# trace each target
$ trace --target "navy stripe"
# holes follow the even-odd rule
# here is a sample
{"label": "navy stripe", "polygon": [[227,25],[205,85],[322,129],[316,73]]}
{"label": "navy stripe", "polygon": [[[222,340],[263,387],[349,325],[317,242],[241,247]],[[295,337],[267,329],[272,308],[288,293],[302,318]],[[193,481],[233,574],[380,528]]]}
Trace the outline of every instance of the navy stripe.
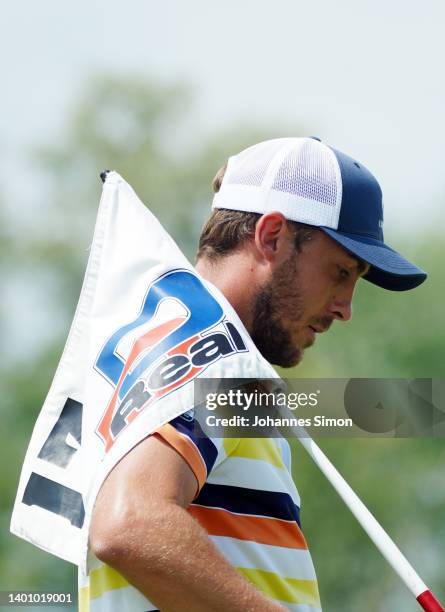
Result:
{"label": "navy stripe", "polygon": [[289,494],[282,492],[271,492],[240,487],[205,483],[200,493],[192,505],[196,504],[202,506],[222,508],[235,513],[250,515],[257,515],[286,520],[294,520],[300,527],[300,512],[299,508],[293,501]]}
{"label": "navy stripe", "polygon": [[188,436],[194,443],[197,447],[206,465],[207,471],[207,475],[211,472],[217,457],[218,451],[214,443],[203,432],[198,422],[194,419],[190,420],[190,419],[182,415],[170,421],[170,424],[180,433]]}

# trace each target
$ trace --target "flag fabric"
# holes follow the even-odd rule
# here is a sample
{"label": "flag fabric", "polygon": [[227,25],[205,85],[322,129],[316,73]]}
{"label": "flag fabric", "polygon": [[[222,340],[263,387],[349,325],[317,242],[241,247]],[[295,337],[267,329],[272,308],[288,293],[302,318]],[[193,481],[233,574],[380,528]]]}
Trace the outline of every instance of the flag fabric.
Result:
{"label": "flag fabric", "polygon": [[88,571],[87,562],[89,521],[96,496],[106,476],[122,457],[154,430],[193,408],[193,380],[199,376],[219,378],[277,378],[276,372],[259,354],[234,310],[218,290],[199,276],[166,231],[118,173],[109,172],[105,181],[88,262],[80,297],[65,347],[48,394],[34,428],[22,470],[11,522],[11,531],[39,547]]}

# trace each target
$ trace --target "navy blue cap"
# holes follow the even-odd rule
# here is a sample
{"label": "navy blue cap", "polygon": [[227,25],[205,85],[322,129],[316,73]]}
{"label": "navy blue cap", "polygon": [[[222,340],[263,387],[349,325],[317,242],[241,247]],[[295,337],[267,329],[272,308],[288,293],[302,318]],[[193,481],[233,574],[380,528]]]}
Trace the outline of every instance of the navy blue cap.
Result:
{"label": "navy blue cap", "polygon": [[427,274],[422,270],[385,244],[383,234],[383,216],[382,193],[379,183],[365,166],[330,146],[337,159],[340,168],[342,183],[342,196],[340,213],[337,230],[323,226],[319,228],[352,254],[369,264],[371,268],[363,278],[383,288],[396,291],[402,291],[411,289],[421,284],[427,278]]}
{"label": "navy blue cap", "polygon": [[317,227],[352,254],[371,266],[364,279],[386,289],[401,291],[411,289],[421,284],[427,278],[427,274],[384,243],[382,193],[378,182],[365,166],[314,137],[288,137],[269,140],[256,144],[229,158],[221,185],[214,197],[212,207],[264,214],[273,211],[279,211],[289,220]]}

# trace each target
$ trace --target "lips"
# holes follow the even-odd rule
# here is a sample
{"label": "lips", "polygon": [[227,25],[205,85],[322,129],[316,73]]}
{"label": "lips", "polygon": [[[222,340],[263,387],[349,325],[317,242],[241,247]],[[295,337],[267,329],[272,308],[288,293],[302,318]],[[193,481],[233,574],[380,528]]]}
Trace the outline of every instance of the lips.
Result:
{"label": "lips", "polygon": [[316,324],[309,325],[308,327],[316,333],[323,333],[329,329],[332,323],[332,319],[327,319],[325,320]]}
{"label": "lips", "polygon": [[307,328],[309,335],[309,340],[307,345],[305,346],[310,346],[314,344],[316,339],[316,335],[322,333],[328,329],[330,325],[330,324],[326,326],[316,325],[308,325]]}
{"label": "lips", "polygon": [[328,330],[332,323],[332,319],[327,318],[322,321],[318,321],[317,323],[308,325],[306,327],[309,338],[305,346],[306,348],[314,344],[316,339],[316,335],[324,332]]}

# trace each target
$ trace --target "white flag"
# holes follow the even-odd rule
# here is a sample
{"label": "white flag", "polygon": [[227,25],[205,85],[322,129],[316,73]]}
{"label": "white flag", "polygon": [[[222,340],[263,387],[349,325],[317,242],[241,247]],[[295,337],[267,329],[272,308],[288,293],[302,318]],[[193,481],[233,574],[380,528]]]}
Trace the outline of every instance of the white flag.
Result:
{"label": "white flag", "polygon": [[207,377],[274,378],[278,375],[259,354],[234,310],[220,292],[199,277],[175,243],[126,182],[115,172],[109,172],[105,182],[84,282],[69,336],[49,392],[35,426],[23,466],[11,523],[12,532],[55,555],[85,568],[88,544],[89,519],[96,496],[105,477],[117,462],[139,442],[157,428],[193,407],[193,386],[190,382],[205,371]]}

